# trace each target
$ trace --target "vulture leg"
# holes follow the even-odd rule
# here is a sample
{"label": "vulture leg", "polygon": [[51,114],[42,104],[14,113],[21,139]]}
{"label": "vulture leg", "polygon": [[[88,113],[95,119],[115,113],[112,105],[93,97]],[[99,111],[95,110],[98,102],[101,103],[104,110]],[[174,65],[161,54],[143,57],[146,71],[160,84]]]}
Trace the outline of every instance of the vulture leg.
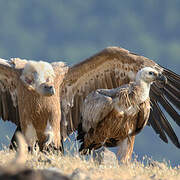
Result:
{"label": "vulture leg", "polygon": [[51,153],[52,152],[56,154],[64,154],[64,152],[63,139],[61,139],[61,147],[60,145],[59,149],[55,147],[54,143],[53,142],[53,137],[49,134],[48,134],[44,143],[43,148],[42,150],[41,147],[43,146],[39,146],[41,151],[42,151],[46,153],[47,152]]}
{"label": "vulture leg", "polygon": [[128,137],[122,141],[118,144],[118,150],[116,154],[118,160],[120,157],[120,162],[123,163],[129,163],[131,161],[133,150],[135,138],[135,136],[130,136],[132,137]]}
{"label": "vulture leg", "polygon": [[[16,133],[18,132],[22,132],[20,125],[19,127],[18,125],[11,140],[11,142],[9,146],[9,149],[13,150],[17,150],[17,142]],[[29,145],[28,147],[28,151],[32,153],[33,153],[33,147],[32,149]],[[37,144],[33,145],[36,146],[36,145]]]}

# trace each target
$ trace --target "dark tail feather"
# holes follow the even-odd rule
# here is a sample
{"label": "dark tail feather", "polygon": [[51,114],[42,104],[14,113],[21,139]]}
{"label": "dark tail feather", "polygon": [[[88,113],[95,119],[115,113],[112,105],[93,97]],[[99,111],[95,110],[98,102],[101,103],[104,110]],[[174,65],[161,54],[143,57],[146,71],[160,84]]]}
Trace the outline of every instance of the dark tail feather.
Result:
{"label": "dark tail feather", "polygon": [[86,154],[87,152],[84,148],[84,137],[86,133],[87,132],[84,132],[82,128],[82,124],[81,122],[78,126],[77,133],[78,131],[77,137],[77,141],[78,139],[80,143],[82,143],[79,149],[79,152],[81,152],[81,154]]}
{"label": "dark tail feather", "polygon": [[92,149],[94,149],[97,145],[97,144],[93,142],[94,143],[92,143],[87,147],[85,147],[84,142],[84,137],[86,133],[86,132],[83,131],[82,127],[82,123],[80,123],[78,127],[78,128],[77,132],[78,130],[77,140],[78,140],[82,143],[79,149],[79,152],[83,155],[90,154]]}
{"label": "dark tail feather", "polygon": [[77,140],[81,140],[79,141],[82,142],[84,141],[84,137],[86,133],[87,132],[84,132],[82,128],[82,124],[81,122],[78,126],[77,133],[78,131]]}
{"label": "dark tail feather", "polygon": [[80,152],[84,149],[84,143],[82,143],[79,149],[79,153]]}

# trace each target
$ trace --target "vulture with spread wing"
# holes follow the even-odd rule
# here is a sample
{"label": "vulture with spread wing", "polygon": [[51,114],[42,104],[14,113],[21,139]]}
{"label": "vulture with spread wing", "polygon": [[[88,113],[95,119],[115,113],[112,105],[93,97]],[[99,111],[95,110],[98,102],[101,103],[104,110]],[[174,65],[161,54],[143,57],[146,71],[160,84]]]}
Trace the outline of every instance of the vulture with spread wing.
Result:
{"label": "vulture with spread wing", "polygon": [[[119,87],[114,89],[99,89],[89,94],[85,99],[82,108],[82,119],[78,129],[78,134],[77,138],[82,143],[79,151],[83,154],[91,153],[89,152],[93,149],[94,150],[101,148],[102,146],[111,147],[115,147],[122,143],[123,141],[126,142],[133,136],[140,132],[147,123],[149,117],[150,111],[150,104],[149,93],[151,84],[155,81],[162,82],[162,85],[166,83],[166,78],[160,73],[154,69],[150,67],[146,67],[137,72],[135,82],[130,83]],[[121,149],[122,153],[118,155],[120,155],[122,161],[126,162],[131,157],[125,156],[126,151],[123,152],[122,149],[127,149],[122,146]]]}
{"label": "vulture with spread wing", "polygon": [[45,147],[49,147],[52,146],[57,149],[61,149],[61,137],[59,133],[60,131],[60,120],[61,116],[59,96],[59,88],[64,76],[65,72],[67,69],[64,63],[60,62],[51,64],[46,62],[40,61],[39,62],[33,61],[22,60],[18,58],[13,59],[9,60],[0,59],[0,116],[4,121],[9,120],[16,124],[18,128],[17,129],[21,129],[27,141],[28,145],[32,148],[37,141],[41,150]]}
{"label": "vulture with spread wing", "polygon": [[[167,79],[167,82],[165,86],[157,83],[153,83],[150,90],[151,112],[147,124],[151,126],[164,142],[168,142],[168,136],[176,147],[180,148],[180,143],[164,112],[165,111],[169,114],[176,123],[180,126],[180,117],[179,113],[180,105],[180,76],[168,69],[162,67],[153,61],[145,57],[137,55],[119,47],[109,47],[89,58],[68,68],[61,64],[52,65],[56,76],[53,84],[56,90],[56,94],[49,97],[40,95],[36,91],[34,85],[39,76],[35,75],[36,79],[21,78],[24,67],[27,62],[17,61],[8,61],[0,60],[0,110],[2,119],[6,120],[10,120],[16,124],[26,134],[27,138],[32,139],[32,134],[37,135],[42,145],[45,139],[44,132],[47,132],[49,139],[48,144],[52,141],[53,136],[57,136],[58,141],[54,144],[61,144],[60,139],[66,139],[66,137],[74,131],[78,129],[78,126],[81,122],[82,108],[85,97],[94,90],[99,89],[109,89],[116,88],[134,81],[137,73],[141,69],[145,67],[151,67],[157,71],[162,73]],[[122,146],[126,145],[126,154],[131,154],[134,143],[134,136],[132,136],[128,142],[122,142]],[[60,127],[60,135],[53,135],[51,128],[52,129],[57,132]],[[23,129],[24,124],[29,124],[27,133],[24,128]],[[28,89],[27,85],[33,88]],[[52,121],[55,117],[58,120]],[[60,126],[56,123],[60,121]],[[61,112],[59,110],[61,104]],[[122,147],[118,150],[121,151]]]}
{"label": "vulture with spread wing", "polygon": [[[180,116],[179,112],[180,106],[180,76],[173,72],[168,69],[164,68],[153,61],[145,57],[134,54],[125,49],[117,47],[110,47],[105,49],[91,57],[69,68],[64,78],[61,90],[61,108],[62,112],[61,125],[61,130],[60,132],[63,139],[64,139],[70,134],[74,131],[78,129],[79,124],[82,123],[83,103],[87,95],[93,91],[97,89],[109,89],[116,88],[134,81],[137,73],[139,70],[145,67],[150,67],[154,69],[159,73],[162,73],[167,79],[166,86],[156,82],[152,84],[150,90],[150,96],[151,106],[150,115],[147,124],[151,126],[164,142],[168,142],[168,136],[176,147],[180,148],[180,143],[164,112],[165,111],[169,114],[176,123],[180,126]],[[134,143],[134,136],[131,136],[128,141],[123,141],[118,145],[120,146],[119,151],[120,155],[124,153],[124,160],[131,156]],[[128,129],[125,131],[129,131]]]}

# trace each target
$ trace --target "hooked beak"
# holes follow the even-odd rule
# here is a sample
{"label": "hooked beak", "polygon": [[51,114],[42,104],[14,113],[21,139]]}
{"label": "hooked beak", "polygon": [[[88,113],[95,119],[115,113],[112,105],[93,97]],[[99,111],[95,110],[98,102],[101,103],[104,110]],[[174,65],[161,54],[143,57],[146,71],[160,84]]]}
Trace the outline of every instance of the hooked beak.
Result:
{"label": "hooked beak", "polygon": [[51,96],[55,94],[55,88],[52,86],[45,85],[44,88],[47,96]]}
{"label": "hooked beak", "polygon": [[55,94],[55,88],[52,86],[50,86],[50,94],[53,95]]}
{"label": "hooked beak", "polygon": [[163,82],[161,83],[165,84],[167,83],[167,79],[164,75],[160,73],[159,75],[158,73],[157,80]]}

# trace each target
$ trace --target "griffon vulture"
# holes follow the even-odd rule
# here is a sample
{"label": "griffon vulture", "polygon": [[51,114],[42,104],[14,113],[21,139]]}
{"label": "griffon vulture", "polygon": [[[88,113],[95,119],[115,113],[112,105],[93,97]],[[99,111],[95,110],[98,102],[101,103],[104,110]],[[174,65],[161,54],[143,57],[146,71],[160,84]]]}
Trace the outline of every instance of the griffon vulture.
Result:
{"label": "griffon vulture", "polygon": [[18,58],[13,59],[9,60],[0,59],[0,116],[4,121],[9,120],[16,124],[21,130],[25,137],[30,148],[32,148],[37,140],[41,151],[45,147],[52,145],[57,149],[61,149],[60,123],[61,116],[59,96],[59,88],[63,78],[66,68],[65,64],[61,62],[51,64],[46,62],[40,61],[39,62],[33,61],[22,60]]}
{"label": "griffon vulture", "polygon": [[[162,67],[153,61],[145,57],[137,55],[119,47],[109,47],[89,58],[68,68],[64,68],[63,66],[57,66],[55,72],[61,71],[58,78],[58,72],[56,77],[63,81],[62,83],[55,83],[56,88],[60,88],[60,96],[57,89],[56,91],[56,96],[49,97],[41,96],[41,98],[48,107],[49,108],[55,104],[57,105],[56,110],[60,108],[59,101],[61,105],[61,117],[56,117],[60,123],[60,135],[64,140],[70,134],[77,129],[81,121],[82,105],[85,98],[89,93],[97,89],[103,89],[101,88],[110,89],[115,88],[135,80],[136,73],[144,67],[151,67],[162,73],[167,79],[167,83],[165,86],[155,83],[151,86],[150,92],[151,108],[150,117],[147,124],[150,125],[160,137],[163,141],[168,142],[167,135],[176,146],[176,147],[180,148],[180,143],[175,133],[162,110],[164,109],[179,126],[180,124],[180,116],[177,111],[180,109],[180,76],[169,70]],[[21,116],[22,111],[26,109],[32,109],[36,113],[36,108],[34,105],[30,106],[25,102],[23,107],[19,105],[16,105],[18,98],[17,94],[23,90],[18,91],[15,82],[19,83],[24,91],[25,87],[23,82],[18,78],[14,80],[14,75],[20,78],[23,68],[8,62],[0,62],[0,72],[1,80],[6,71],[10,73],[9,77],[13,78],[10,84],[13,83],[13,87],[8,87],[6,80],[2,81],[4,85],[1,89],[1,104],[1,116],[4,116],[3,119],[10,119],[20,127],[20,121],[18,116]],[[36,134],[39,134],[39,128],[46,129],[48,114],[45,119],[40,116],[36,119],[34,119],[34,127],[36,126],[37,130]],[[30,101],[33,101],[33,98],[36,93],[36,97],[40,97],[38,93],[33,92],[34,96],[31,95],[32,91],[26,89],[25,92],[28,92]],[[133,137],[127,147],[127,151],[130,151],[134,143],[134,138]],[[9,107],[8,113],[8,116],[2,115],[2,107],[7,111],[5,107]],[[27,99],[20,96],[21,101]],[[13,107],[13,99],[17,99]],[[26,122],[23,118],[21,122]],[[5,86],[7,90],[3,90]],[[42,112],[47,113],[47,110]],[[59,82],[56,79],[55,82]],[[3,101],[4,106],[2,106]],[[58,125],[56,124],[58,129]]]}
{"label": "griffon vulture", "polygon": [[[161,82],[162,80],[162,85],[166,83],[166,78],[160,73],[154,69],[150,67],[146,67],[138,71],[136,75],[135,82],[130,83],[119,87],[114,89],[99,89],[90,93],[85,99],[82,108],[82,118],[81,122],[79,126],[77,139],[82,142],[81,146],[79,150],[82,154],[86,154],[93,149],[95,150],[101,148],[102,146],[111,147],[116,147],[124,141],[128,141],[128,138],[135,135],[140,132],[145,125],[146,125],[149,118],[150,110],[150,102],[149,93],[152,82],[157,81]],[[122,161],[127,161],[126,159],[122,159]],[[124,158],[123,154],[119,154]],[[121,148],[125,148],[122,145]]]}
{"label": "griffon vulture", "polygon": [[[125,49],[117,47],[109,47],[89,58],[81,62],[70,67],[67,72],[63,81],[61,95],[61,108],[62,112],[61,127],[61,135],[64,139],[70,134],[74,131],[78,129],[78,125],[82,122],[81,120],[82,108],[84,100],[87,95],[93,91],[97,89],[109,89],[116,88],[129,83],[135,80],[136,75],[139,70],[145,67],[150,67],[154,69],[159,73],[160,73],[167,78],[166,86],[156,82],[152,84],[150,90],[150,95],[151,107],[149,119],[147,124],[151,126],[164,142],[168,143],[168,136],[176,147],[180,148],[180,144],[178,138],[175,133],[171,125],[167,119],[167,115],[163,113],[165,111],[169,114],[176,123],[180,126],[180,116],[179,112],[180,106],[180,76],[177,74],[159,65],[153,61],[145,57],[132,53]],[[126,159],[131,155],[134,142],[134,136],[132,136],[129,141],[126,142],[122,141],[122,146],[126,145],[125,154],[124,160]],[[118,150],[121,151],[122,147]]]}

